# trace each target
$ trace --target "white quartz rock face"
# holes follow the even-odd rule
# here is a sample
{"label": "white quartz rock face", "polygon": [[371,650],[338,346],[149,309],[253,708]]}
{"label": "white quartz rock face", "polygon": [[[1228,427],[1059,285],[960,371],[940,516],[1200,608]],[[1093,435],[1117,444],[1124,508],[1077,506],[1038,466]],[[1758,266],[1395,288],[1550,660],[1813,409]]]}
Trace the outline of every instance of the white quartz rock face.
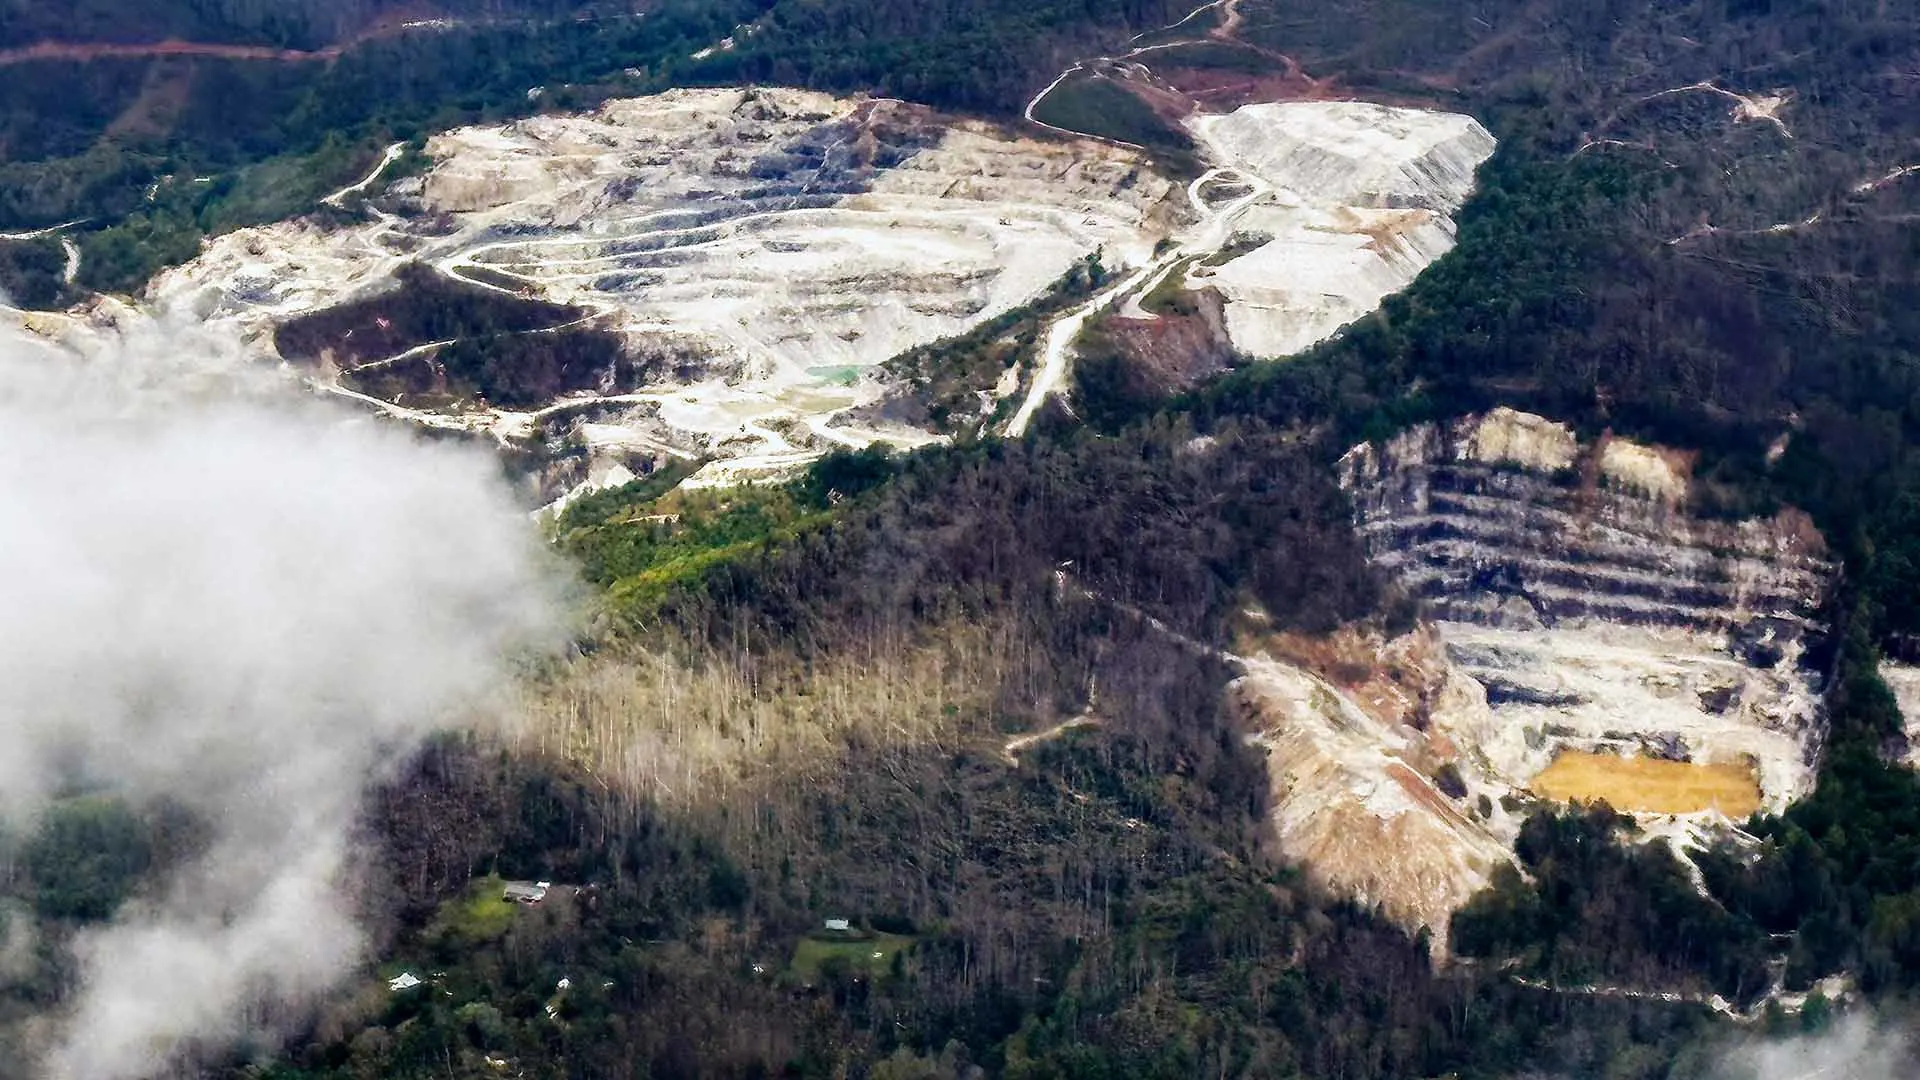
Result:
{"label": "white quartz rock face", "polygon": [[[1248,657],[1233,700],[1267,757],[1274,838],[1324,887],[1382,911],[1410,932],[1426,926],[1443,955],[1450,916],[1510,861],[1524,803],[1509,813],[1502,796],[1523,794],[1564,750],[1750,768],[1764,808],[1775,813],[1809,791],[1824,732],[1821,674],[1805,662],[1808,645],[1826,632],[1820,616],[1834,573],[1817,530],[1797,511],[1736,523],[1688,514],[1689,454],[1609,436],[1584,443],[1569,425],[1506,407],[1442,424],[1423,424],[1351,450],[1338,465],[1369,560],[1422,601],[1429,617],[1416,632],[1388,642],[1345,630],[1302,651],[1316,672],[1267,656]],[[1684,814],[1636,813],[1645,835],[1690,843],[1729,824],[1716,808]],[[1920,668],[1884,663],[1881,671],[1906,713],[1910,737],[1920,736]],[[1439,765],[1451,765],[1465,796],[1449,799],[1437,784]],[[1630,810],[1634,790],[1609,800]]]}
{"label": "white quartz rock face", "polygon": [[1479,423],[1471,426],[1455,451],[1457,456],[1490,465],[1510,464],[1549,473],[1572,466],[1579,451],[1576,437],[1568,425],[1502,406],[1493,410]]}
{"label": "white quartz rock face", "polygon": [[[1242,353],[1286,356],[1327,337],[1409,283],[1455,244],[1452,218],[1494,140],[1469,117],[1347,102],[1263,104],[1188,122],[1212,169],[1184,192],[1136,151],[1088,140],[1037,139],[900,102],[781,89],[683,90],[605,104],[591,112],[448,130],[429,141],[425,175],[365,186],[372,219],[341,226],[332,214],[239,231],[211,241],[197,260],[159,276],[147,293],[151,305],[229,324],[271,356],[274,330],[289,319],[394,287],[399,269],[418,261],[479,288],[578,307],[592,327],[620,333],[630,366],[609,371],[598,392],[578,390],[518,413],[479,403],[374,402],[415,423],[513,437],[558,437],[583,406],[605,406],[593,421],[627,427],[663,453],[711,460],[704,482],[726,482],[793,469],[833,446],[914,445],[934,438],[871,409],[895,389],[882,364],[908,350],[967,332],[1036,298],[1078,262],[1093,254],[1137,295],[1180,271],[1188,288],[1216,287],[1226,298],[1226,329]],[[317,379],[334,392],[357,393],[357,368],[432,365],[439,342],[385,358],[348,357],[341,372],[323,365]],[[640,451],[589,439],[598,468]],[[1010,395],[1036,373],[1011,369],[990,397]]]}
{"label": "white quartz rock face", "polygon": [[805,382],[810,368],[875,365],[911,348],[964,331],[1031,298],[1080,258],[1107,245],[1127,246],[1170,187],[1128,154],[1009,138],[976,125],[935,123],[921,111],[892,102],[859,102],[796,91],[760,91],[749,101],[737,92],[692,91],[612,104],[589,116],[537,118],[502,129],[462,129],[437,138],[429,151],[446,162],[426,179],[425,198],[432,209],[480,214],[509,208],[512,220],[539,223],[543,235],[504,239],[466,251],[462,261],[533,282],[547,299],[613,306],[631,325],[721,356],[759,378]]}
{"label": "white quartz rock face", "polygon": [[1249,105],[1227,115],[1200,115],[1188,121],[1191,132],[1232,182],[1236,174],[1263,192],[1236,224],[1242,233],[1271,235],[1272,241],[1219,267],[1196,267],[1187,276],[1190,287],[1216,286],[1226,298],[1229,333],[1239,350],[1259,358],[1299,353],[1377,307],[1386,296],[1401,290],[1456,244],[1453,215],[1471,192],[1476,169],[1495,151],[1495,140],[1475,119],[1462,115],[1351,102],[1289,102]]}

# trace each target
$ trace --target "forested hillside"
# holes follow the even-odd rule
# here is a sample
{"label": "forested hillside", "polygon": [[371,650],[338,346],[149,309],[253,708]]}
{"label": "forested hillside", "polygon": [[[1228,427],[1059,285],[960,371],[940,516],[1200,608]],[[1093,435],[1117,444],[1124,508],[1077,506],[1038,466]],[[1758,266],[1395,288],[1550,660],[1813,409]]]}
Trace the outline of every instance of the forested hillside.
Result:
{"label": "forested hillside", "polygon": [[1919,187],[1905,181],[1920,135],[1910,103],[1920,43],[1914,11],[1873,4],[1690,6],[1657,12],[1632,6],[1518,5],[1479,12],[1416,4],[1351,4],[1346,20],[1319,19],[1317,4],[1249,5],[1248,37],[1287,50],[1309,68],[1362,91],[1465,104],[1492,122],[1504,143],[1462,219],[1461,246],[1400,298],[1298,363],[1247,367],[1183,401],[1205,428],[1212,418],[1290,425],[1341,416],[1348,438],[1382,434],[1413,420],[1506,403],[1705,451],[1699,474],[1719,511],[1734,516],[1788,504],[1809,508],[1847,562],[1846,586],[1835,602],[1837,664],[1819,793],[1778,820],[1753,825],[1773,842],[1760,865],[1717,872],[1730,909],[1769,932],[1796,931],[1788,972],[1799,986],[1828,971],[1854,970],[1874,986],[1910,986],[1920,973],[1906,958],[1920,787],[1886,756],[1904,745],[1898,711],[1872,671],[1882,651],[1902,652],[1920,614],[1915,492],[1920,492],[1920,328],[1909,316],[1920,293]]}
{"label": "forested hillside", "polygon": [[[1768,994],[1846,972],[1895,1026],[1920,988],[1920,782],[1890,759],[1906,741],[1875,662],[1920,632],[1920,176],[1920,13],[1887,3],[1243,0],[1239,51],[1156,60],[1182,79],[1295,65],[1324,92],[1469,110],[1502,139],[1460,221],[1460,246],[1382,310],[1298,359],[1252,364],[1180,394],[1097,333],[1069,416],[1056,406],[1026,441],[974,440],[902,457],[835,454],[789,485],[674,493],[690,462],[574,503],[554,524],[555,544],[588,583],[593,618],[569,659],[531,676],[528,731],[449,737],[375,791],[365,892],[378,960],[281,1049],[202,1062],[210,1075],[311,1080],[498,1076],[1245,1077],[1717,1077],[1735,1044],[1830,1025],[1830,1002],[1729,1021]],[[1500,403],[1694,450],[1702,509],[1731,518],[1791,504],[1810,510],[1845,567],[1820,668],[1831,676],[1819,791],[1784,814],[1745,823],[1754,843],[1681,862],[1609,809],[1534,810],[1509,869],[1453,922],[1458,962],[1432,967],[1424,939],[1316,888],[1265,841],[1266,766],[1222,702],[1237,640],[1255,610],[1278,632],[1405,628],[1419,609],[1366,566],[1331,465],[1354,442]],[[442,124],[527,109],[527,87],[570,82],[558,105],[684,81],[754,80],[899,94],[1008,117],[1080,50],[1185,14],[1156,2],[912,3],[669,3],[633,25],[526,28],[368,42],[320,69],[189,64],[184,104],[151,131],[106,133],[170,68],[86,64],[65,74],[96,91],[55,108],[55,91],[7,81],[0,120],[46,110],[65,124],[9,127],[0,223],[101,215],[84,240],[90,284],[123,288],[212,229],[286,212],[370,161],[370,147]],[[194,828],[167,808],[77,798],[0,845],[0,1077],[25,1079],[37,1013],[65,1002],[73,979],[58,946],[194,848]],[[0,259],[0,271],[45,284],[60,250],[44,239]],[[537,908],[502,904],[505,878],[562,886]],[[698,65],[689,56],[756,18],[756,31]],[[29,911],[41,937],[20,949],[5,928]],[[431,338],[432,322],[383,331]]]}
{"label": "forested hillside", "polygon": [[[1550,1059],[1572,1076],[1709,1076],[1715,1046],[1706,1008],[1544,994],[1491,965],[1435,972],[1420,940],[1314,888],[1261,848],[1264,772],[1224,717],[1222,662],[1195,647],[1251,596],[1309,631],[1383,610],[1313,446],[1253,427],[1219,431],[1205,453],[1181,425],[1153,425],[1114,439],[984,446],[887,465],[881,458],[831,458],[793,488],[692,500],[646,482],[581,505],[562,522],[562,544],[612,586],[611,624],[592,644],[601,664],[552,686],[539,732],[507,758],[486,742],[448,739],[380,793],[370,827],[381,854],[367,904],[384,930],[378,970],[340,995],[273,1068],[224,1074],[338,1078],[490,1075],[500,1060],[528,1077],[683,1076],[1079,1077],[1508,1075]],[[1552,978],[1651,978],[1749,997],[1764,946],[1750,928],[1698,897],[1664,852],[1605,849],[1617,821],[1601,814],[1540,825],[1527,853],[1555,885],[1553,909],[1516,929],[1490,909],[1470,932],[1475,952],[1552,936]],[[54,941],[104,910],[191,838],[161,819],[76,803],[22,844],[6,889]],[[63,977],[51,954],[14,985],[16,1009],[60,998]],[[501,904],[501,879],[553,880],[563,891],[534,909]],[[90,829],[113,841],[106,857],[74,865],[57,838]],[[405,971],[427,982],[396,993],[380,982]],[[1085,590],[1051,587],[1062,563]],[[1022,743],[1080,715],[1092,722]]]}
{"label": "forested hillside", "polygon": [[263,45],[287,49],[314,50],[344,43],[364,34],[427,18],[470,19],[547,18],[621,8],[585,0],[445,0],[426,6],[399,0],[82,0],[58,6],[27,0],[8,0],[0,6],[0,48],[17,48],[43,42],[78,44],[132,44],[175,40],[199,43]]}
{"label": "forested hillside", "polygon": [[1029,96],[1061,69],[1100,46],[1124,41],[1132,32],[1154,28],[1182,17],[1191,7],[1180,0],[978,0],[968,3],[867,3],[860,0],[782,0],[741,44],[695,71],[698,78],[850,91],[860,89],[992,116],[1017,116]]}
{"label": "forested hillside", "polygon": [[[364,173],[387,143],[490,117],[589,103],[614,91],[643,92],[666,84],[655,68],[684,58],[761,9],[753,0],[677,0],[636,19],[478,22],[373,36],[334,56],[274,60],[224,56],[112,56],[91,60],[55,57],[20,60],[0,80],[0,228],[12,230],[77,222],[71,232],[85,253],[84,287],[131,292],[156,269],[191,257],[203,235],[314,210],[320,197]],[[558,87],[551,100],[530,101],[528,90],[551,83]],[[25,294],[36,287],[0,279],[0,287]]]}

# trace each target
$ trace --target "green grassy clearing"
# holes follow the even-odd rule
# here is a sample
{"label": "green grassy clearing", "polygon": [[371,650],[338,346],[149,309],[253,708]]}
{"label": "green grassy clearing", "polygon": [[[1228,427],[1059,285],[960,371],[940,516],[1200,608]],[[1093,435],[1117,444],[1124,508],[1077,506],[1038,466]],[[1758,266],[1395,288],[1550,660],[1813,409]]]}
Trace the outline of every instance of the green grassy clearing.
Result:
{"label": "green grassy clearing", "polygon": [[847,934],[816,934],[803,938],[798,944],[789,965],[789,975],[802,982],[810,984],[819,981],[824,966],[835,960],[842,960],[852,971],[865,973],[882,972],[890,968],[896,956],[911,948],[916,942],[915,937],[875,932],[854,931]]}
{"label": "green grassy clearing", "polygon": [[1036,119],[1058,128],[1134,144],[1146,149],[1177,177],[1197,176],[1201,171],[1190,139],[1152,110],[1144,101],[1114,81],[1097,75],[1085,75],[1064,81],[1041,101],[1034,113]]}
{"label": "green grassy clearing", "polygon": [[495,874],[473,880],[462,895],[443,904],[429,925],[426,938],[456,945],[473,945],[492,941],[504,936],[520,912],[520,906],[502,900],[505,880]]}

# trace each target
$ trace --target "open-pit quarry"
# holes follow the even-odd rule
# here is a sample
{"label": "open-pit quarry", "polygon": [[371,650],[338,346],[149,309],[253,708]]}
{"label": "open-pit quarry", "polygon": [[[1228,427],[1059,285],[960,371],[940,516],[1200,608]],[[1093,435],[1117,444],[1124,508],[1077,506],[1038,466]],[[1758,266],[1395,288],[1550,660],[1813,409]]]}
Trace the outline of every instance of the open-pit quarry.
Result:
{"label": "open-pit quarry", "polygon": [[1690,455],[1609,436],[1583,442],[1567,425],[1505,408],[1356,447],[1339,462],[1368,558],[1423,604],[1427,617],[1416,632],[1390,640],[1348,632],[1317,642],[1253,633],[1242,650],[1262,656],[1237,687],[1243,717],[1271,753],[1275,828],[1282,848],[1331,886],[1383,907],[1410,929],[1428,926],[1443,950],[1447,917],[1491,878],[1529,801],[1606,802],[1682,848],[1759,810],[1778,812],[1810,790],[1823,733],[1822,676],[1807,660],[1834,572],[1812,523],[1796,511],[1745,521],[1708,519],[1689,511]]}
{"label": "open-pit quarry", "polygon": [[[884,365],[907,351],[963,334],[1039,299],[1070,270],[1097,256],[1105,280],[1054,318],[1039,347],[975,391],[979,412],[970,422],[1019,436],[1044,400],[1067,389],[1075,337],[1100,312],[1143,317],[1139,297],[1169,284],[1218,290],[1238,353],[1285,356],[1329,335],[1407,283],[1452,244],[1452,219],[1494,141],[1468,117],[1347,102],[1269,103],[1186,120],[1207,169],[1191,181],[1176,180],[1138,149],[1038,130],[1033,136],[899,102],[777,89],[679,91],[435,136],[411,162],[398,146],[310,217],[229,233],[149,285],[143,306],[222,324],[321,388],[414,423],[567,451],[576,464],[550,478],[542,497],[612,484],[673,459],[704,463],[689,484],[724,484],[787,472],[835,447],[924,444],[941,436],[896,401],[909,392]],[[422,271],[503,305],[538,304],[565,315],[507,331],[531,340],[464,339],[462,329],[406,334],[374,303],[359,322],[341,315],[329,341],[311,329],[351,306],[396,293]],[[501,364],[556,365],[560,374],[513,379],[514,393],[493,392]],[[296,355],[282,330],[304,319]]]}

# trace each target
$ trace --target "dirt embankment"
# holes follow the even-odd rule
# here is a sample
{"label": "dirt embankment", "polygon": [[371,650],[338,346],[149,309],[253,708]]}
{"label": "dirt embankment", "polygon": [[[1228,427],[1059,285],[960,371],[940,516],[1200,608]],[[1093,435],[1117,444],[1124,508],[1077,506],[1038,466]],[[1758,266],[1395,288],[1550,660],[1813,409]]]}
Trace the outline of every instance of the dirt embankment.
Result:
{"label": "dirt embankment", "polygon": [[195,41],[172,38],[146,42],[42,41],[29,45],[0,49],[0,68],[49,61],[83,63],[108,60],[134,60],[182,58],[277,63],[324,63],[334,61],[355,47],[377,39],[440,29],[452,25],[451,21],[438,17],[439,9],[430,5],[409,4],[387,11],[374,20],[351,29],[331,44],[315,49],[292,49],[261,45]]}
{"label": "dirt embankment", "polygon": [[0,67],[47,61],[87,62],[116,59],[147,59],[179,57],[289,63],[326,62],[337,58],[345,51],[342,45],[311,51],[279,49],[270,47],[167,40],[153,43],[108,43],[42,42],[29,46],[0,50]]}

